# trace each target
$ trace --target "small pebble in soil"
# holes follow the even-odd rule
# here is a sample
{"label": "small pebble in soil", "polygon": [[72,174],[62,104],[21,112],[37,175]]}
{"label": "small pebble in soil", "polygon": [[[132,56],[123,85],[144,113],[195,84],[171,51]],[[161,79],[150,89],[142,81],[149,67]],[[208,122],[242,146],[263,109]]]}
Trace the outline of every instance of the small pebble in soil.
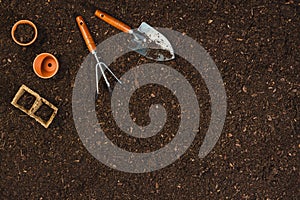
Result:
{"label": "small pebble in soil", "polygon": [[247,93],[247,87],[244,85],[242,88],[243,92],[246,93]]}

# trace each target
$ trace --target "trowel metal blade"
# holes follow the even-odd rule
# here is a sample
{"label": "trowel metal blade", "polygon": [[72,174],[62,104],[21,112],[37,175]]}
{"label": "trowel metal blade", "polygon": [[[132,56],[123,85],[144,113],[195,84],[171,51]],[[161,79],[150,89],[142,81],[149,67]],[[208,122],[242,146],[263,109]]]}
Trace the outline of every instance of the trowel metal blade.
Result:
{"label": "trowel metal blade", "polygon": [[133,32],[131,34],[133,38],[129,41],[128,48],[131,49],[144,56],[147,57],[148,45],[148,43],[145,35],[135,30],[133,30]]}
{"label": "trowel metal blade", "polygon": [[[137,30],[141,35],[139,33],[138,35],[134,35],[136,39],[137,38],[139,38],[139,42],[135,39],[134,38],[133,42],[136,42],[136,46],[134,48],[130,48],[145,56],[150,59],[152,59],[158,61],[166,61],[171,60],[175,58],[175,54],[172,46],[166,37],[162,34],[146,23],[142,21],[142,23]],[[167,56],[160,53],[155,54],[155,56],[150,54],[150,49],[158,49],[167,51],[169,55]],[[142,41],[141,36],[142,35],[146,36]]]}

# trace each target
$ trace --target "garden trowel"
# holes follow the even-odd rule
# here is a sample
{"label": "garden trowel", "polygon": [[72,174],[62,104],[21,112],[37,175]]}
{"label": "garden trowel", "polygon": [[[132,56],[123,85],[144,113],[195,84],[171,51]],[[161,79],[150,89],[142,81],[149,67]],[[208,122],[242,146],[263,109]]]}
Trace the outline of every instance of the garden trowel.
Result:
{"label": "garden trowel", "polygon": [[111,16],[106,13],[96,9],[95,16],[99,18],[120,30],[133,36],[131,43],[129,48],[146,57],[153,60],[160,61],[166,61],[171,60],[175,58],[175,54],[173,49],[170,43],[166,37],[155,29],[143,21],[140,26],[136,30],[131,28],[127,25]]}

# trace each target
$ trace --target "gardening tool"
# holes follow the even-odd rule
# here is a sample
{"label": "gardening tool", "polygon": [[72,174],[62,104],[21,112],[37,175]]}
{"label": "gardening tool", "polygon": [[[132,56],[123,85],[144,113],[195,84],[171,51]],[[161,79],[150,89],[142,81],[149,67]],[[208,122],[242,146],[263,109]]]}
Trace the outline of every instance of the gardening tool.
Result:
{"label": "gardening tool", "polygon": [[[132,43],[130,48],[135,51],[148,58],[158,61],[167,61],[175,58],[174,51],[170,43],[166,37],[162,34],[143,21],[136,31],[127,25],[104,12],[99,10],[95,10],[95,16],[99,18],[118,29],[133,36]],[[153,51],[150,49],[159,49],[162,51]]]}
{"label": "gardening tool", "polygon": [[104,62],[100,61],[100,57],[98,57],[96,50],[96,46],[94,41],[89,31],[87,26],[82,17],[83,16],[77,16],[76,19],[78,25],[85,42],[89,50],[94,56],[96,60],[97,63],[95,67],[96,75],[96,86],[97,94],[99,94],[98,81],[98,70],[99,68],[103,76],[107,86],[110,92],[111,92],[110,84],[104,72],[104,68],[106,68],[119,83],[122,84],[122,83],[115,75],[110,69]]}

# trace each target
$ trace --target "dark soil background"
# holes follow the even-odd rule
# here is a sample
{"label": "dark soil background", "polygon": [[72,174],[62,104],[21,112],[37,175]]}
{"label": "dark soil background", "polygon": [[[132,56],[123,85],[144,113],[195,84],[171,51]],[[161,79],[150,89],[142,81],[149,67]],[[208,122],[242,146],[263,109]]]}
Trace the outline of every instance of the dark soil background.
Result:
{"label": "dark soil background", "polygon": [[[299,172],[300,127],[299,123],[300,95],[300,28],[300,1],[273,1],[269,0],[231,1],[205,0],[185,1],[132,1],[34,0],[30,1],[0,0],[0,18],[2,23],[0,34],[0,75],[0,199],[300,199]],[[74,126],[71,105],[72,89],[77,71],[88,53],[75,21],[74,13],[80,13],[85,19],[97,44],[120,31],[92,16],[95,10],[94,6],[101,9],[122,20],[133,27],[138,27],[143,20],[155,27],[164,27],[185,33],[201,44],[210,54],[219,68],[224,81],[228,99],[228,112],[223,132],[218,142],[211,153],[203,159],[198,159],[197,154],[209,120],[209,97],[204,82],[198,77],[190,77],[193,69],[184,67],[184,62],[179,59],[169,63],[191,80],[200,101],[201,115],[200,131],[195,141],[186,154],[173,164],[161,170],[143,174],[130,174],[114,170],[105,166],[90,155],[81,142]],[[33,119],[14,107],[10,103],[18,89],[23,83],[59,108],[58,114],[48,129],[44,128]],[[154,86],[137,91],[133,98],[131,110],[139,125],[147,122],[147,112],[142,108],[159,101],[174,108],[172,112],[177,115],[176,99],[166,90]],[[14,43],[10,34],[13,24],[22,19],[28,19],[36,23],[39,33],[37,41],[28,47],[21,47]],[[43,80],[36,76],[32,69],[32,63],[36,55],[43,52],[53,53],[60,61],[59,73],[51,79]],[[118,67],[111,66],[119,77],[131,67],[145,61],[133,53],[119,61]],[[130,151],[136,151],[138,145],[131,145],[132,138],[121,140],[110,122],[106,127],[111,139],[116,135],[118,145]],[[109,109],[105,109],[105,105],[109,106],[107,90],[101,93],[98,108],[109,113]],[[170,131],[165,135],[171,140],[178,124],[170,114]],[[146,151],[159,148],[150,141],[142,143]],[[106,115],[98,120],[108,121],[113,119]],[[166,144],[168,140],[159,142]],[[153,93],[156,98],[150,98]]]}

